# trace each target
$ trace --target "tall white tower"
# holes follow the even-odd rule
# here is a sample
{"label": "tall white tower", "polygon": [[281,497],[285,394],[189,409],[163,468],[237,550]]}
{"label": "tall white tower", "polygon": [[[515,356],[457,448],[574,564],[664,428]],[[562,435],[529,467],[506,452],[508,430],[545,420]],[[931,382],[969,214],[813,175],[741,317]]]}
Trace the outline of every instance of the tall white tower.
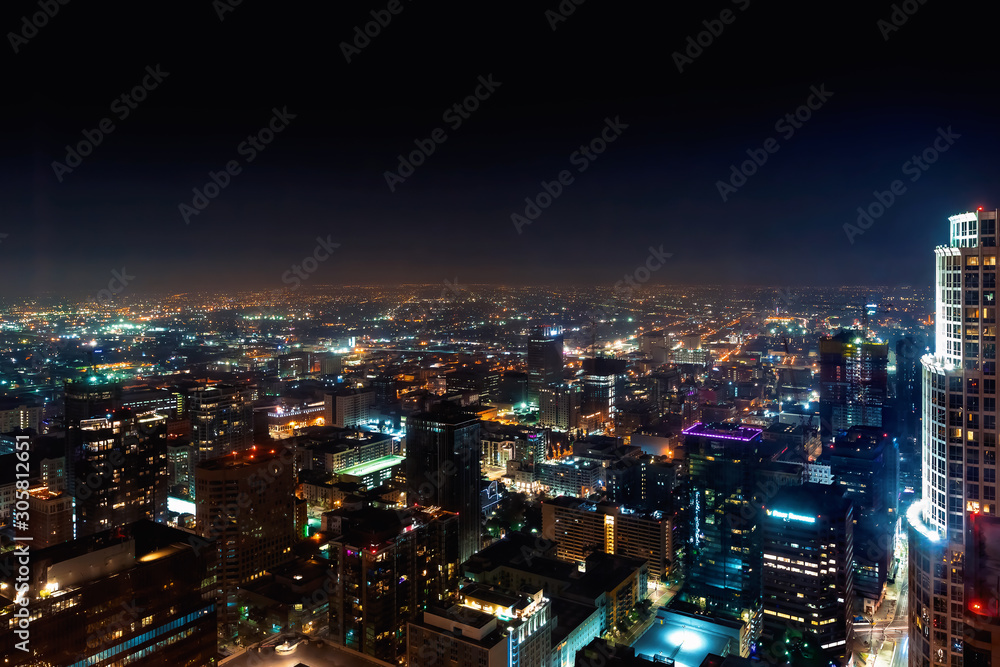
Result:
{"label": "tall white tower", "polygon": [[966,524],[970,513],[996,515],[997,380],[996,370],[997,290],[997,211],[979,211],[950,216],[950,245],[935,248],[936,270],[935,353],[923,356],[922,419],[922,494],[907,513],[909,545],[909,667],[963,667],[963,628],[967,602],[964,589]]}

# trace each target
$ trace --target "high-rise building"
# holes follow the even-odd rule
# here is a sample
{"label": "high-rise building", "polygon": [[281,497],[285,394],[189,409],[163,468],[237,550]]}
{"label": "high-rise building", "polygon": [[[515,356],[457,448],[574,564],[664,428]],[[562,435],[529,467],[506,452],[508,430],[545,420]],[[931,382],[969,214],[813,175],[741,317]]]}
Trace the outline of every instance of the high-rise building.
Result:
{"label": "high-rise building", "polygon": [[291,559],[291,549],[295,539],[294,460],[290,449],[266,451],[258,447],[202,462],[195,469],[197,531],[202,539],[194,539],[195,543],[208,549],[204,540],[214,540],[213,549],[217,550],[218,568],[214,591],[219,607],[219,628],[228,636],[236,634],[238,618],[238,587],[259,578],[270,569]]}
{"label": "high-rise building", "polygon": [[822,427],[825,433],[845,431],[855,425],[883,427],[885,414],[888,404],[888,344],[864,340],[859,332],[842,331],[838,335],[820,340],[820,414]]}
{"label": "high-rise building", "polygon": [[895,441],[882,429],[873,427],[852,426],[846,436],[837,437],[831,450],[821,458],[821,462],[829,464],[833,483],[856,505],[854,539],[862,548],[854,550],[854,588],[856,596],[864,611],[878,607],[883,600],[889,577],[889,571],[894,559],[899,488],[898,478],[899,454]]}
{"label": "high-rise building", "polygon": [[166,418],[152,413],[139,416],[124,408],[104,416],[76,421],[69,429],[68,440],[71,445],[67,470],[69,492],[75,502],[75,536],[81,537],[143,519],[161,520],[165,517],[169,479],[166,449]]}
{"label": "high-rise building", "polygon": [[367,424],[371,415],[371,409],[375,400],[375,393],[369,390],[351,389],[346,389],[325,394],[325,402],[324,417],[326,424],[343,428],[354,428]]}
{"label": "high-rise building", "polygon": [[896,412],[897,422],[895,430],[897,437],[904,441],[918,438],[921,412],[921,371],[920,358],[925,347],[913,336],[907,336],[898,340],[895,347],[896,367]]}
{"label": "high-rise building", "polygon": [[[215,603],[205,597],[210,591],[214,555],[187,544],[187,533],[151,521],[142,521],[31,552],[28,589],[21,591],[15,588],[18,555],[12,551],[4,555],[8,562],[0,564],[0,652],[7,665],[58,665],[66,667],[82,667],[112,665],[201,667],[212,664],[218,656]],[[18,636],[16,612],[25,608],[31,624],[23,631],[30,641]],[[23,640],[25,651],[16,645]]]}
{"label": "high-rise building", "polygon": [[770,641],[781,641],[788,629],[812,634],[817,644],[841,665],[848,651],[846,643],[851,633],[853,613],[853,504],[839,488],[830,485],[807,484],[781,487],[767,503],[762,523],[763,536],[763,636]]}
{"label": "high-rise building", "polygon": [[544,502],[542,506],[542,534],[544,538],[557,544],[557,557],[583,565],[590,553],[599,552],[622,555],[647,561],[650,580],[667,581],[673,561],[673,516],[658,510],[646,513],[613,503],[592,501],[562,496]]}
{"label": "high-rise building", "polygon": [[29,429],[39,433],[43,410],[41,403],[37,399],[29,398],[23,398],[1,397],[0,402],[0,433],[8,433],[21,429]]}
{"label": "high-rise building", "polygon": [[686,579],[682,595],[683,600],[717,616],[743,621],[751,628],[750,637],[759,635],[761,595],[761,531],[758,524],[762,509],[755,484],[759,484],[757,476],[770,443],[762,443],[762,429],[729,424],[713,425],[698,423],[684,431],[689,470],[688,542],[685,554],[684,568]]}
{"label": "high-rise building", "polygon": [[580,384],[561,384],[541,388],[539,395],[539,426],[566,431],[577,428],[579,424],[582,395],[582,388]]}
{"label": "high-rise building", "polygon": [[531,331],[527,345],[528,393],[528,401],[535,405],[539,405],[539,398],[541,389],[548,386],[562,382],[563,366],[563,343],[562,328],[557,326],[535,326]]}
{"label": "high-rise building", "polygon": [[253,442],[253,418],[252,401],[249,391],[230,385],[215,385],[193,391],[189,394],[187,408],[191,426],[191,441],[197,453],[197,463],[249,448]]}
{"label": "high-rise building", "polygon": [[68,380],[65,384],[65,416],[67,427],[70,431],[82,420],[107,415],[123,407],[122,402],[122,386],[114,382],[103,382],[100,378],[93,376],[86,380]]}
{"label": "high-rise building", "polygon": [[405,652],[405,629],[408,621],[417,619],[428,606],[445,604],[457,589],[460,562],[458,558],[458,516],[441,510],[421,511],[412,509],[400,511],[362,507],[336,509],[326,517],[337,537],[330,542],[329,557],[335,571],[337,584],[330,599],[330,637],[335,643],[392,664]]}
{"label": "high-rise building", "polygon": [[597,357],[584,360],[583,364],[581,409],[584,414],[591,415],[595,414],[599,415],[598,421],[606,421],[610,419],[623,388],[625,375],[626,361],[608,357]]}
{"label": "high-rise building", "polygon": [[480,420],[475,416],[443,404],[438,411],[421,413],[407,418],[406,459],[407,503],[424,507],[437,507],[459,515],[460,562],[464,562],[481,548],[482,521],[481,496],[481,461]]}
{"label": "high-rise building", "polygon": [[28,510],[30,518],[29,533],[33,550],[58,544],[73,539],[73,498],[63,491],[52,491],[46,486],[39,486],[28,490]]}
{"label": "high-rise building", "polygon": [[935,248],[936,270],[935,352],[922,357],[923,374],[922,465],[921,497],[907,511],[909,547],[909,666],[914,667],[944,667],[964,664],[963,645],[967,597],[963,581],[967,557],[965,540],[970,512],[996,516],[996,453],[997,439],[996,318],[997,211],[979,211],[950,216],[950,244]]}

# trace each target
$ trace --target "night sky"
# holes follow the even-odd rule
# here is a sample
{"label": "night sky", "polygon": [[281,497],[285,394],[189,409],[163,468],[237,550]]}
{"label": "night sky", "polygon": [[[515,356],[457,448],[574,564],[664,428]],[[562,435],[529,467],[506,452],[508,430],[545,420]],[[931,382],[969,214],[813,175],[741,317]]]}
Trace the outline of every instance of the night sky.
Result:
{"label": "night sky", "polygon": [[[891,3],[780,5],[753,0],[688,3],[561,2],[521,3],[442,3],[416,0],[312,3],[146,2],[61,4],[37,31],[21,19],[40,12],[39,3],[9,0],[2,7],[4,87],[0,160],[0,273],[3,295],[94,295],[124,266],[131,292],[285,287],[284,272],[314,252],[318,236],[339,245],[310,277],[311,283],[341,285],[434,282],[611,285],[647,259],[650,246],[673,254],[651,282],[767,285],[930,285],[933,246],[947,242],[947,215],[1000,204],[998,61],[981,6],[914,0],[896,14]],[[511,218],[565,169],[573,179],[535,220],[517,230]],[[232,160],[240,171],[187,224],[180,208]],[[861,234],[849,235],[844,228],[898,179],[906,190]],[[439,128],[446,138],[405,180],[388,185],[386,175]],[[768,160],[724,201],[717,185],[748,157],[748,150]],[[276,108],[294,116],[262,151],[241,144],[270,122]],[[951,127],[948,149],[925,172],[904,164]],[[605,151],[591,160],[573,152],[600,136],[608,118],[619,125]],[[829,92],[797,129],[782,119],[806,103],[815,89]],[[86,141],[84,130],[102,141],[69,172],[66,147]],[[357,49],[355,28],[374,21],[372,11],[388,23]],[[484,97],[466,119],[449,109],[476,92]],[[146,81],[145,100],[127,105],[120,97]],[[99,132],[105,117],[114,129]]]}

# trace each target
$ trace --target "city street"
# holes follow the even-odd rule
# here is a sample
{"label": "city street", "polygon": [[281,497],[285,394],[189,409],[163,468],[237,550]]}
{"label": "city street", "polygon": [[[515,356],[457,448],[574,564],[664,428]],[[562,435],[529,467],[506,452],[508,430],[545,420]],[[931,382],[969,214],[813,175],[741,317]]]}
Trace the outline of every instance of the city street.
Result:
{"label": "city street", "polygon": [[[852,644],[855,652],[864,658],[864,663],[855,659],[855,664],[863,664],[867,667],[895,667],[906,664],[905,659],[907,647],[908,555],[905,541],[896,552],[901,556],[894,583],[888,585],[884,601],[875,614],[873,628],[864,622],[855,622]],[[901,653],[904,661],[899,663]],[[869,647],[869,636],[872,642]]]}
{"label": "city street", "polygon": [[631,645],[642,636],[645,631],[649,628],[655,619],[657,610],[662,606],[666,605],[680,589],[679,584],[669,588],[659,587],[653,592],[650,598],[652,602],[649,613],[649,617],[635,625],[624,634],[614,640],[616,644]]}

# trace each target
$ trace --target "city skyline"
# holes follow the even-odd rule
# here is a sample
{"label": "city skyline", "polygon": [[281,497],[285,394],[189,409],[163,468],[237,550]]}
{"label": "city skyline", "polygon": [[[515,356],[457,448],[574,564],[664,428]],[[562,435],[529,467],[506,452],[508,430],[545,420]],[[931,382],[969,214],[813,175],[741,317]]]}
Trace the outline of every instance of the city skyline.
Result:
{"label": "city skyline", "polygon": [[484,6],[389,0],[287,6],[220,0],[192,5],[13,0],[0,7],[7,92],[0,106],[0,657],[13,665],[239,667],[335,664],[350,667],[989,667],[1000,662],[1000,519],[997,515],[996,295],[1000,173],[995,54],[972,8],[917,0],[793,7],[751,0],[655,5],[566,0]]}

